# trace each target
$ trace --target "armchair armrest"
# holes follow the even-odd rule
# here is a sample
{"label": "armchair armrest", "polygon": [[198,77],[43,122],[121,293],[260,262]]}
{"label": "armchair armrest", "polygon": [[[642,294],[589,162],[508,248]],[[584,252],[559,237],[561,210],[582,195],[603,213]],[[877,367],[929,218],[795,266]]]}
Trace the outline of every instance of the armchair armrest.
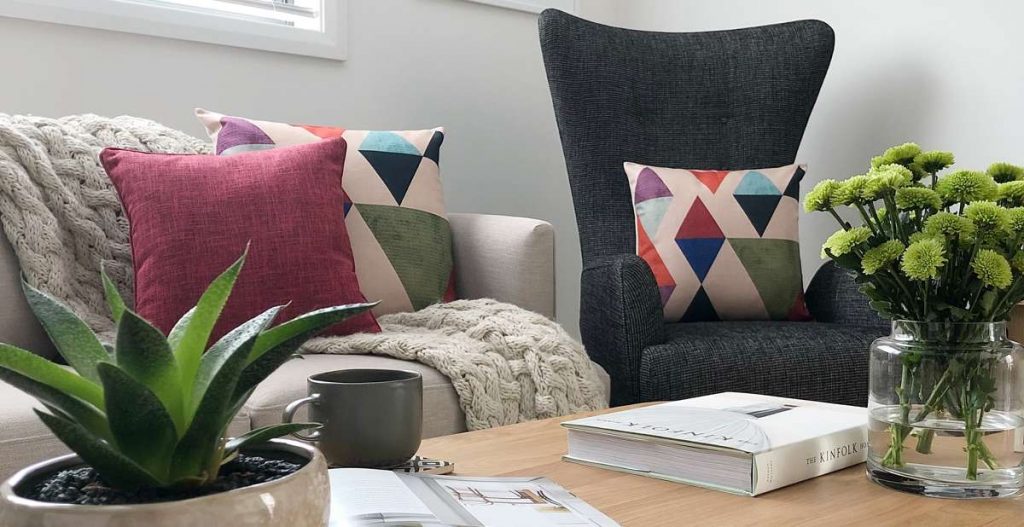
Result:
{"label": "armchair armrest", "polygon": [[583,343],[592,360],[604,367],[611,377],[611,403],[614,407],[639,401],[639,375],[642,351],[649,346],[664,342],[664,315],[655,279],[647,263],[634,254],[622,254],[597,259],[586,264],[582,272],[580,328]]}
{"label": "armchair armrest", "polygon": [[490,298],[514,304],[554,319],[555,310],[554,232],[552,226],[545,221],[525,218],[493,215],[449,213],[448,218],[452,230],[456,289],[459,298]]}
{"label": "armchair armrest", "polygon": [[890,324],[870,308],[867,297],[863,294],[849,272],[840,268],[833,262],[829,261],[822,265],[812,279],[806,290],[806,302],[809,310],[815,321],[878,328],[883,329],[883,334]]}

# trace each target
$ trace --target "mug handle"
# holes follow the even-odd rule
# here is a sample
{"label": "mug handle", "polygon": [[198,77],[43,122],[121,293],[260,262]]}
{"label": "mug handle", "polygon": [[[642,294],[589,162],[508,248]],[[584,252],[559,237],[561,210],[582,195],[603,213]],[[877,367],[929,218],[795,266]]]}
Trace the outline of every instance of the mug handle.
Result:
{"label": "mug handle", "polygon": [[[282,419],[283,423],[289,423],[293,422],[295,412],[302,406],[306,404],[315,403],[319,400],[320,394],[313,394],[309,396],[289,403],[284,409]],[[309,441],[316,441],[321,435],[320,431],[316,430],[308,435],[298,432],[291,433],[291,435],[302,440]]]}

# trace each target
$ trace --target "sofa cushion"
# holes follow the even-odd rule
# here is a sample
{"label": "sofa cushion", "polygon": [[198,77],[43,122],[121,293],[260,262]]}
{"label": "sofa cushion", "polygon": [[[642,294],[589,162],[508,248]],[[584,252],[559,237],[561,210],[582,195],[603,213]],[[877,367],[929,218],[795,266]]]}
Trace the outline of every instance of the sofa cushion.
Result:
{"label": "sofa cushion", "polygon": [[296,125],[229,116],[197,108],[196,116],[207,129],[218,155],[234,155],[238,153],[320,141],[325,138],[342,137],[349,143],[343,183],[345,194],[344,222],[351,238],[356,270],[361,289],[368,299],[382,301],[373,311],[377,315],[418,310],[431,304],[455,299],[453,274],[452,235],[446,215],[440,176],[439,159],[444,133],[442,128],[401,131],[367,131],[325,126]]}
{"label": "sofa cushion", "polygon": [[862,406],[867,402],[868,350],[872,341],[885,333],[885,328],[811,322],[763,321],[741,322],[704,322],[668,324],[666,343],[645,348],[642,355],[640,370],[642,400],[673,400],[729,391],[737,391]]}
{"label": "sofa cushion", "polygon": [[[288,304],[279,317],[282,321],[319,308],[366,301],[358,286],[348,235],[343,223],[334,220],[343,214],[342,174],[347,148],[343,138],[316,143],[228,157],[157,154],[107,148],[99,157],[117,189],[129,222],[135,281],[135,311],[166,333],[197,302],[209,283],[236,260],[249,243],[249,255],[211,337],[211,342],[269,307]],[[371,313],[363,313],[325,330],[329,334],[380,331]]]}

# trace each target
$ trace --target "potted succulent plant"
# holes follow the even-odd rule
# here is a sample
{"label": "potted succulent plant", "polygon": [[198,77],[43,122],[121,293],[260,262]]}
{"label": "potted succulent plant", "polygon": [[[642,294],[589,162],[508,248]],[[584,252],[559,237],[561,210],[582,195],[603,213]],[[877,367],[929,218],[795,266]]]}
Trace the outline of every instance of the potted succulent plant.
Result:
{"label": "potted succulent plant", "polygon": [[[870,365],[868,473],[871,479],[885,486],[915,493],[952,498],[1011,496],[1024,492],[1024,458],[1019,443],[1024,427],[1024,348],[1007,338],[1006,321],[1013,306],[1024,300],[1024,168],[1005,163],[993,163],[986,171],[958,170],[938,175],[954,163],[953,153],[938,151],[924,152],[914,143],[894,146],[872,160],[869,172],[841,181],[823,180],[805,197],[805,209],[829,213],[841,226],[825,243],[821,254],[852,272],[877,313],[892,320],[892,335],[876,340],[870,351]],[[852,211],[861,225],[851,224],[839,213],[842,208]]]}
{"label": "potted succulent plant", "polygon": [[0,343],[0,378],[36,398],[45,410],[35,411],[44,424],[75,453],[24,469],[0,486],[0,525],[7,527],[35,526],[126,525],[246,525],[307,527],[327,525],[329,497],[326,464],[321,454],[308,445],[274,438],[318,425],[307,423],[285,424],[256,429],[236,438],[224,437],[228,424],[259,383],[291,357],[301,344],[324,328],[368,309],[374,304],[355,304],[319,309],[272,327],[272,322],[283,306],[273,307],[231,331],[207,349],[206,344],[244,263],[245,254],[211,283],[194,308],[184,315],[167,336],[127,307],[105,272],[102,276],[109,308],[118,327],[114,347],[104,346],[87,325],[56,299],[24,283],[26,299],[70,369],[18,348]]}

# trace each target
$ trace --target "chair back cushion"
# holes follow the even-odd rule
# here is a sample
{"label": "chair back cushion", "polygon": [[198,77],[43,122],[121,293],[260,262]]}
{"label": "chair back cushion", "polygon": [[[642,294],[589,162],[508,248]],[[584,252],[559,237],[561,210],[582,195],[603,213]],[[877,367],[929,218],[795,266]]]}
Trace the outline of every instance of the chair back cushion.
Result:
{"label": "chair back cushion", "polygon": [[804,301],[798,237],[799,183],[805,168],[795,164],[776,168],[728,171],[670,169],[627,163],[625,167],[634,203],[637,253],[651,268],[660,292],[665,320],[671,322],[734,320],[806,320],[810,318]]}
{"label": "chair back cushion", "polygon": [[584,263],[601,256],[631,252],[635,249],[633,209],[622,163],[628,161],[669,168],[733,170],[793,164],[808,119],[832,57],[834,34],[824,22],[809,20],[735,30],[687,33],[650,32],[616,28],[594,23],[554,10],[545,10],[539,19],[540,40],[575,206]]}

